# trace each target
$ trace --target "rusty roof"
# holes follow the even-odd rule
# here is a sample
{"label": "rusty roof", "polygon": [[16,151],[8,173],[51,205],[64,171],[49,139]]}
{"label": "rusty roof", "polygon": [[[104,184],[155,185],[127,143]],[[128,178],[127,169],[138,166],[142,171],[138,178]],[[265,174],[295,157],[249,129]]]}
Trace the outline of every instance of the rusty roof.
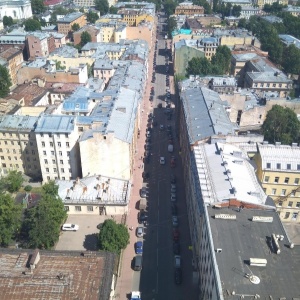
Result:
{"label": "rusty roof", "polygon": [[[0,289],[1,299],[10,300],[36,300],[45,299],[68,300],[72,299],[89,300],[99,299],[104,300],[109,299],[111,288],[113,273],[116,255],[106,252],[53,251],[14,249],[0,249],[0,266],[1,270],[0,283]],[[39,258],[35,268],[29,268],[29,262],[32,263],[33,256]]]}
{"label": "rusty roof", "polygon": [[0,53],[0,57],[4,58],[4,59],[8,60],[19,54],[23,55],[22,54],[22,50],[21,50],[17,48],[12,47],[10,48],[9,48]]}

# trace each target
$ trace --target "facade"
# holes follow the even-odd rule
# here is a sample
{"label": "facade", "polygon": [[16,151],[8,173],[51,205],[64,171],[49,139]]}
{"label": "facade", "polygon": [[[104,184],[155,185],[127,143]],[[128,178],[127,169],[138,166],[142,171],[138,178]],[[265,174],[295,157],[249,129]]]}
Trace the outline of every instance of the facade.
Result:
{"label": "facade", "polygon": [[8,49],[13,47],[18,49],[22,50],[23,54],[23,59],[26,60],[28,59],[27,50],[25,43],[27,33],[22,31],[23,32],[17,31],[13,31],[5,35],[0,36],[0,52],[2,52]]}
{"label": "facade", "polygon": [[249,7],[242,7],[240,17],[243,18],[248,19],[252,16],[261,15],[262,13],[262,9],[258,7],[255,7],[251,6]]}
{"label": "facade", "polygon": [[12,84],[12,88],[16,86],[17,82],[17,74],[22,65],[23,61],[23,54],[21,49],[15,48],[12,47],[0,53],[0,59],[4,60],[7,68],[8,69]]}
{"label": "facade", "polygon": [[282,0],[278,1],[272,0],[257,0],[253,2],[260,8],[263,8],[265,4],[267,4],[271,5],[276,2],[278,2],[280,4],[284,5],[288,5],[288,2],[290,1],[286,0]]}
{"label": "facade", "polygon": [[76,180],[67,181],[57,180],[56,183],[59,187],[58,192],[59,197],[63,200],[64,206],[68,214],[77,214],[100,215],[120,215],[128,212],[128,206],[130,198],[131,186],[129,181],[118,179],[105,177],[101,175],[95,176],[85,177],[81,179],[77,178]]}
{"label": "facade", "polygon": [[285,145],[280,145],[280,143],[276,143],[275,145],[270,145],[266,144],[258,145],[258,152],[254,158],[257,165],[257,175],[262,184],[266,194],[270,196],[274,200],[280,217],[283,222],[291,222],[300,223],[300,161],[299,163],[300,148],[295,143],[291,146]]}
{"label": "facade", "polygon": [[[1,278],[0,291],[3,299],[23,300],[48,298],[49,299],[72,299],[75,293],[81,300],[96,299],[100,299],[107,300],[114,296],[116,279],[115,266],[117,263],[117,258],[115,254],[109,252],[99,251],[61,251],[57,250],[53,251],[18,249],[12,249],[2,248],[0,254],[0,259],[2,264],[2,268],[5,272],[6,276]],[[16,269],[16,261],[18,266]],[[69,288],[72,284],[72,289]]]}
{"label": "facade", "polygon": [[233,6],[235,5],[243,7],[247,7],[252,6],[252,1],[250,0],[222,0],[222,3],[226,5],[227,4],[231,4]]}
{"label": "facade", "polygon": [[120,14],[121,15],[124,22],[129,26],[137,26],[141,23],[148,22],[154,22],[154,17],[153,15],[139,9],[127,9],[123,8],[119,10],[118,9],[118,14]]}
{"label": "facade", "polygon": [[55,49],[55,40],[53,36],[49,34],[41,32],[34,32],[32,33],[27,35],[26,37],[26,41],[27,51],[29,58],[29,60],[34,60],[38,57],[48,57],[49,53],[53,52]]}
{"label": "facade", "polygon": [[200,15],[204,14],[204,8],[201,6],[197,5],[193,5],[193,3],[191,2],[181,2],[183,3],[179,3],[179,4],[175,9],[175,15],[193,15],[197,14]]}
{"label": "facade", "polygon": [[81,7],[85,7],[90,8],[95,6],[95,0],[74,0],[73,2],[76,6]]}
{"label": "facade", "polygon": [[298,17],[300,14],[300,10],[299,6],[289,5],[287,6],[289,7],[283,8],[283,11],[288,12],[294,16]]}
{"label": "facade", "polygon": [[86,18],[84,14],[83,13],[75,12],[73,13],[71,13],[58,20],[57,23],[58,33],[61,33],[67,36],[72,30],[72,25],[76,23],[80,26],[80,28],[86,25]]}
{"label": "facade", "polygon": [[42,115],[39,119],[35,131],[36,137],[42,176],[44,182],[57,179],[66,180],[76,179],[77,177],[81,177],[81,168],[79,150],[77,142],[79,136],[75,121],[75,116],[51,115]]}
{"label": "facade", "polygon": [[18,19],[19,20],[31,18],[32,16],[31,1],[29,0],[21,0],[13,1],[5,0],[1,0],[0,3],[0,19],[2,20],[4,16],[11,17],[14,19]]}
{"label": "facade", "polygon": [[0,147],[1,175],[5,175],[10,170],[16,170],[21,172],[38,180],[40,179],[41,175],[39,158],[36,139],[34,131],[38,119],[37,117],[23,116],[8,115],[0,117]]}

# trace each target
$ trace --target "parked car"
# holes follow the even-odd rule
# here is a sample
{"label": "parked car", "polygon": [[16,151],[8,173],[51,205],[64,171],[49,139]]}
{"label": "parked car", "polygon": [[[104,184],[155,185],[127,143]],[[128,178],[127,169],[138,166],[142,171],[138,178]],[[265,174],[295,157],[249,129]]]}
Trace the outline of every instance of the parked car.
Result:
{"label": "parked car", "polygon": [[172,218],[172,223],[173,227],[178,227],[178,217],[173,215]]}
{"label": "parked car", "polygon": [[174,258],[174,264],[175,268],[181,268],[181,256],[179,255],[175,255]]}
{"label": "parked car", "polygon": [[174,202],[171,206],[171,211],[173,216],[176,216],[177,214],[177,207],[175,203]]}
{"label": "parked car", "polygon": [[164,125],[161,124],[160,126],[160,130],[164,130]]}
{"label": "parked car", "polygon": [[179,242],[173,242],[173,253],[176,255],[180,255],[180,246]]}
{"label": "parked car", "polygon": [[176,187],[172,187],[171,185],[171,193],[176,193]]}
{"label": "parked car", "polygon": [[182,272],[180,268],[176,268],[174,272],[174,277],[175,283],[176,285],[180,285],[182,282]]}
{"label": "parked car", "polygon": [[171,176],[171,183],[174,184],[176,183],[176,177],[173,173]]}
{"label": "parked car", "polygon": [[147,196],[147,191],[146,187],[142,187],[140,191],[140,197],[142,198],[146,198]]}
{"label": "parked car", "polygon": [[137,241],[135,244],[135,253],[138,254],[142,254],[143,252],[143,242],[141,241]]}
{"label": "parked car", "polygon": [[172,156],[171,159],[170,163],[171,167],[175,167],[176,165],[176,161],[174,156]]}
{"label": "parked car", "polygon": [[171,193],[171,202],[176,202],[176,194],[175,193]]}
{"label": "parked car", "polygon": [[173,231],[173,240],[175,241],[179,241],[179,230],[176,228],[174,228]]}
{"label": "parked car", "polygon": [[164,157],[160,157],[160,164],[163,165],[165,164],[165,158]]}
{"label": "parked car", "polygon": [[136,236],[139,237],[143,237],[144,235],[144,227],[139,226],[138,228],[137,226],[136,232]]}
{"label": "parked car", "polygon": [[147,215],[145,211],[140,211],[138,214],[138,223],[141,224],[146,221],[147,221]]}
{"label": "parked car", "polygon": [[61,229],[64,231],[77,231],[79,229],[79,225],[66,223],[64,224],[63,224]]}

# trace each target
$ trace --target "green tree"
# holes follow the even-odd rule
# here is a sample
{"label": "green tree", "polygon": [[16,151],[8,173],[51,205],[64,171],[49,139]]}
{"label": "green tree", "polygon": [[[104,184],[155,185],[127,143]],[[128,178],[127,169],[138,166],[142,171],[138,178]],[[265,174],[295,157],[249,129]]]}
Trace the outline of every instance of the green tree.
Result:
{"label": "green tree", "polygon": [[246,28],[247,22],[248,21],[244,18],[241,18],[238,23],[238,27],[241,28]]}
{"label": "green tree", "polygon": [[92,38],[91,40],[91,35],[86,31],[84,31],[81,35],[81,39],[80,46],[82,47],[89,42],[91,42]]}
{"label": "green tree", "polygon": [[90,11],[89,11],[86,16],[87,17],[87,21],[90,23],[93,23],[94,24],[99,18],[98,14],[94,12]]}
{"label": "green tree", "polygon": [[188,66],[186,70],[187,76],[192,75],[207,75],[211,73],[211,65],[210,61],[206,58],[204,57],[200,57],[202,58],[193,58],[188,62]]}
{"label": "green tree", "polygon": [[169,17],[167,21],[168,29],[168,34],[171,39],[172,33],[177,27],[177,23],[175,19],[176,18],[171,17],[170,18]]}
{"label": "green tree", "polygon": [[76,32],[77,31],[80,29],[80,25],[78,23],[74,23],[71,27],[72,31]]}
{"label": "green tree", "polygon": [[271,143],[280,142],[283,144],[290,144],[294,142],[299,142],[300,123],[295,112],[289,108],[285,108],[278,105],[274,105],[270,111],[268,111],[267,115],[262,127],[262,132],[264,136],[265,140]]}
{"label": "green tree", "polygon": [[14,170],[11,171],[9,171],[8,175],[1,180],[5,180],[4,181],[6,189],[11,193],[17,192],[20,188],[21,187],[24,180],[21,172]]}
{"label": "green tree", "polygon": [[113,253],[120,254],[121,249],[124,249],[129,243],[129,233],[127,228],[122,224],[117,224],[115,221],[111,220],[106,220],[103,224],[99,234],[98,239],[100,250],[108,251]]}
{"label": "green tree", "polygon": [[232,15],[236,17],[239,17],[241,13],[241,9],[242,9],[240,5],[234,5],[232,8]]}
{"label": "green tree", "polygon": [[177,6],[177,2],[172,0],[165,0],[164,3],[164,9],[167,16],[169,16],[173,14],[174,14],[176,6]]}
{"label": "green tree", "polygon": [[25,27],[25,31],[34,31],[41,30],[41,25],[39,21],[34,19],[27,19],[24,23]]}
{"label": "green tree", "polygon": [[118,8],[114,6],[111,6],[109,9],[109,13],[112,14],[117,14],[118,10]]}
{"label": "green tree", "polygon": [[223,74],[229,73],[231,58],[231,53],[230,49],[226,46],[225,45],[223,46],[219,46],[217,47],[216,54],[213,56],[211,61],[212,65],[218,66],[217,67],[217,69],[220,69],[222,75]]}
{"label": "green tree", "polygon": [[34,14],[38,14],[43,13],[46,9],[45,4],[44,6],[44,1],[42,0],[31,0],[31,3],[32,11]]}
{"label": "green tree", "polygon": [[0,194],[0,242],[1,246],[7,246],[12,240],[19,231],[21,224],[21,218],[22,206],[15,203],[14,199],[8,194]]}
{"label": "green tree", "polygon": [[95,6],[96,10],[100,11],[100,15],[104,15],[108,13],[109,9],[109,4],[107,0],[95,0]]}
{"label": "green tree", "polygon": [[51,249],[59,239],[60,232],[60,228],[62,224],[65,220],[67,216],[62,200],[58,197],[58,188],[53,181],[44,185],[43,188],[42,198],[35,207],[26,210],[23,225],[22,231],[23,235],[27,241],[27,246],[32,248]]}
{"label": "green tree", "polygon": [[300,74],[300,49],[298,49],[294,44],[290,44],[284,51],[284,58],[282,64],[282,65],[287,73],[296,74]]}
{"label": "green tree", "polygon": [[5,26],[9,26],[13,25],[13,21],[12,17],[8,16],[4,16],[3,19],[3,25]]}
{"label": "green tree", "polygon": [[0,97],[5,97],[9,94],[11,85],[12,85],[11,80],[8,69],[4,66],[0,65]]}

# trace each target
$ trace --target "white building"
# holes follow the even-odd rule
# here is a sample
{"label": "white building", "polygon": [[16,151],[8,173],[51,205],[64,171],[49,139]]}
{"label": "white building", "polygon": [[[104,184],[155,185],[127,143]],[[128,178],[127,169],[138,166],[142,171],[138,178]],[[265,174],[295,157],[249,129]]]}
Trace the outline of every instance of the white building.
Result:
{"label": "white building", "polygon": [[12,17],[14,19],[24,19],[31,18],[32,16],[31,1],[29,0],[12,0],[14,1],[6,0],[0,0],[0,19],[2,20],[4,16]]}
{"label": "white building", "polygon": [[56,183],[59,186],[58,193],[64,204],[65,210],[70,214],[79,214],[114,215],[118,214],[118,215],[126,213],[128,209],[128,205],[130,198],[131,185],[129,181],[101,176],[100,174],[96,176],[86,177],[85,178],[68,181],[57,180]]}
{"label": "white building", "polygon": [[35,130],[38,150],[43,181],[54,180],[58,179],[65,180],[74,179],[81,176],[81,170],[79,153],[77,141],[78,139],[78,131],[75,122],[75,116],[53,115],[42,115],[39,119]]}

